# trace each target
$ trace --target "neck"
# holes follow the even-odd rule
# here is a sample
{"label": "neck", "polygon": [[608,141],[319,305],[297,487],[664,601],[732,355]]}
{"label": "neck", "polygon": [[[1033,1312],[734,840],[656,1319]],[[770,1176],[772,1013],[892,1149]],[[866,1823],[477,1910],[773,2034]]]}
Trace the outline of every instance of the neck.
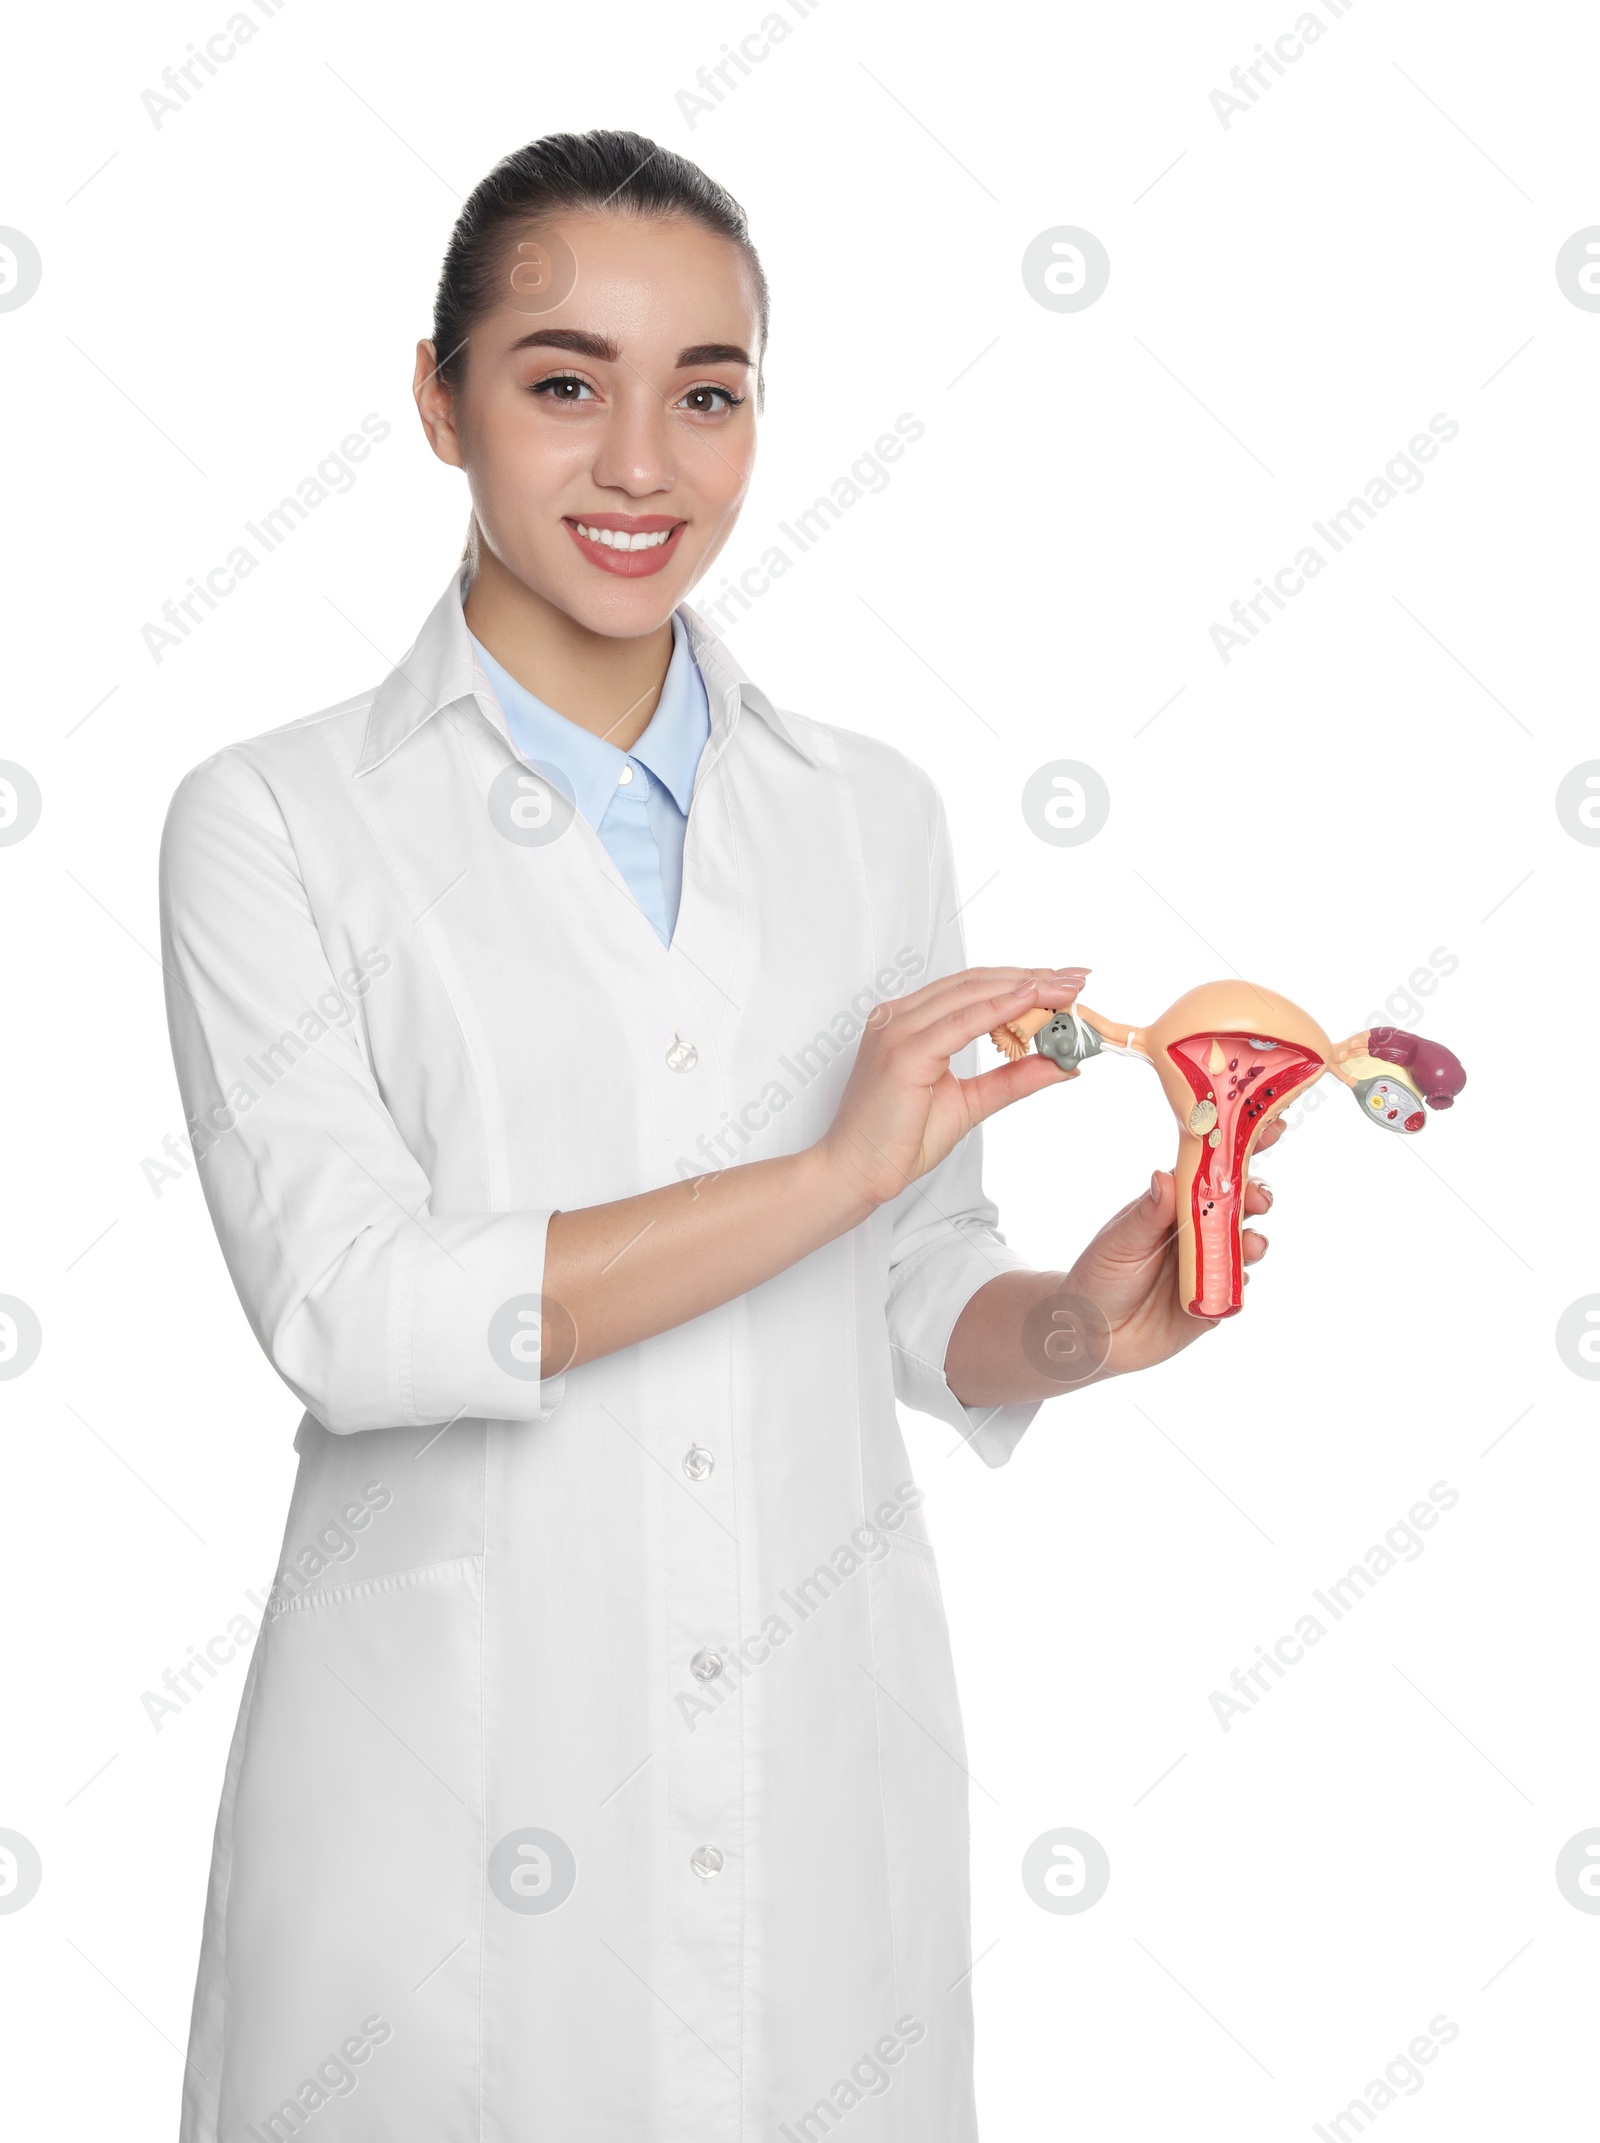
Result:
{"label": "neck", "polygon": [[463,605],[468,629],[507,672],[545,704],[569,720],[627,752],[638,741],[655,711],[671,658],[674,637],[670,620],[639,638],[617,638],[593,632],[515,578],[486,545],[480,545],[480,563]]}

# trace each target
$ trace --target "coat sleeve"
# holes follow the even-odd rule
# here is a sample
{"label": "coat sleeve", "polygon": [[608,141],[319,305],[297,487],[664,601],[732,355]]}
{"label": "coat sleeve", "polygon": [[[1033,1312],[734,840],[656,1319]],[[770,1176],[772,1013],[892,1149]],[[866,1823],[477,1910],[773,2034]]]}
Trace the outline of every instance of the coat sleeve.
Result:
{"label": "coat sleeve", "polygon": [[[1006,1463],[1042,1401],[987,1408],[963,1406],[950,1389],[943,1367],[950,1336],[964,1306],[981,1287],[1001,1272],[1029,1269],[1027,1260],[1009,1247],[997,1227],[998,1211],[982,1190],[981,1130],[974,1130],[940,1163],[893,1201],[887,1314],[897,1396],[907,1405],[950,1424],[990,1467]],[[943,804],[934,796],[929,842],[929,961],[925,980],[933,981],[967,966],[949,832]],[[951,1060],[959,1076],[972,1076],[979,1069],[976,1043]]]}
{"label": "coat sleeve", "polygon": [[430,1182],[387,1110],[347,1009],[372,977],[334,973],[314,918],[289,831],[267,779],[236,749],[204,762],[180,783],[166,819],[160,861],[161,924],[168,1021],[179,1086],[211,1218],[243,1309],[268,1359],[314,1417],[333,1432],[442,1423],[458,1416],[544,1420],[560,1398],[563,1379],[540,1377],[538,1305],[549,1211],[432,1214]]}

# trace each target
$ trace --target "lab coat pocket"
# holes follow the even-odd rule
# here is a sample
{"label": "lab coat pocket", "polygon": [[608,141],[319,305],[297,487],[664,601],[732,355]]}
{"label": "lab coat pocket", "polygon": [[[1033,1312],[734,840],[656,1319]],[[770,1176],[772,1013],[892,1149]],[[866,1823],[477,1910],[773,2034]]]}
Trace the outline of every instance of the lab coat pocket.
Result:
{"label": "lab coat pocket", "polygon": [[384,2143],[397,2134],[453,2136],[477,2132],[480,2074],[478,2022],[479,1930],[482,1907],[482,1557],[465,1556],[308,1592],[278,1606],[264,1626],[232,1825],[224,1940],[213,1967],[227,1973],[229,2014],[218,2118],[222,2135],[284,2133],[286,2106],[305,2115],[336,2103],[339,2143]]}
{"label": "lab coat pocket", "polygon": [[301,1459],[273,1588],[274,1608],[286,1601],[360,1593],[359,1579],[399,1575],[480,1555],[484,1547],[484,1487],[488,1424],[461,1418],[444,1430],[369,1430],[357,1435],[333,1435],[307,1414],[295,1439]]}

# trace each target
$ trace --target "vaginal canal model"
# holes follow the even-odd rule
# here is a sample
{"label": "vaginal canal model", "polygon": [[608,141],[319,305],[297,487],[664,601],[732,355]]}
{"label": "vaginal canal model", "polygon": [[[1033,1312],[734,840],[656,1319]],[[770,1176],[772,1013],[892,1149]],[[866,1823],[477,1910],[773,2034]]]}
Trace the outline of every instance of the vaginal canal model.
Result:
{"label": "vaginal canal model", "polygon": [[1175,1172],[1178,1214],[1188,1216],[1178,1240],[1180,1298],[1189,1315],[1222,1319],[1243,1307],[1243,1193],[1250,1154],[1267,1124],[1327,1071],[1349,1086],[1369,1123],[1410,1136],[1424,1129],[1427,1109],[1448,1110],[1467,1082],[1460,1059],[1440,1043],[1386,1025],[1363,1030],[1336,1045],[1305,1011],[1278,993],[1238,979],[1197,985],[1146,1028],[1111,1020],[1078,1003],[1063,1011],[1032,1009],[991,1033],[993,1044],[1014,1061],[1031,1045],[1075,1077],[1085,1060],[1106,1052],[1145,1061],[1155,1068],[1181,1131]]}

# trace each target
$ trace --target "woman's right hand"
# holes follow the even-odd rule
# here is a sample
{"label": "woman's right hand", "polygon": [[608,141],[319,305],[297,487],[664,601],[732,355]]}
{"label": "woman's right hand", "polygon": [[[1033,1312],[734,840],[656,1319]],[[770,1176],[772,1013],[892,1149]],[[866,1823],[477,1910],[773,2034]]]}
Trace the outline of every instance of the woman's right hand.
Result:
{"label": "woman's right hand", "polygon": [[965,1080],[950,1071],[950,1057],[979,1036],[1035,1007],[1062,1009],[1072,1005],[1089,970],[1079,968],[1056,970],[999,967],[971,969],[943,978],[903,998],[877,1005],[868,1016],[856,1059],[832,1124],[815,1150],[854,1197],[872,1210],[933,1168],[977,1125],[998,1110],[1066,1077],[1076,1077],[1036,1051]]}

